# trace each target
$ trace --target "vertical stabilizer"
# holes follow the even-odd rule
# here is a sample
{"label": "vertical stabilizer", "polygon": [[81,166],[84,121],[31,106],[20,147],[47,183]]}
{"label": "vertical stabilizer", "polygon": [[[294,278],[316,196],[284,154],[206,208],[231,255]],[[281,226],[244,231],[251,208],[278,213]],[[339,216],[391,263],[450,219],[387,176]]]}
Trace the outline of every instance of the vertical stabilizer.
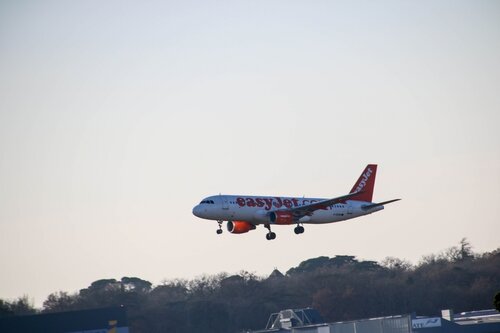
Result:
{"label": "vertical stabilizer", "polygon": [[359,195],[352,198],[349,200],[355,200],[359,201],[372,202],[375,181],[377,168],[377,164],[368,164],[357,181],[353,187],[350,192],[351,193],[362,191]]}

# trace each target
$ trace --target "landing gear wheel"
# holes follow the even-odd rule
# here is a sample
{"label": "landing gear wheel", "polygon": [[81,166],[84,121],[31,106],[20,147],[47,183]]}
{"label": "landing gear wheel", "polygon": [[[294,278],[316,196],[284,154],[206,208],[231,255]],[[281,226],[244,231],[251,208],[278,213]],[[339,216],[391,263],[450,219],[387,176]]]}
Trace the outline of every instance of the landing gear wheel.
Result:
{"label": "landing gear wheel", "polygon": [[299,225],[298,226],[294,228],[295,235],[296,234],[302,234],[304,231],[304,227]]}
{"label": "landing gear wheel", "polygon": [[266,239],[268,240],[272,240],[276,238],[276,234],[273,232],[272,232],[269,224],[266,224],[265,226],[269,231],[266,235]]}
{"label": "landing gear wheel", "polygon": [[266,239],[269,240],[274,240],[276,238],[276,234],[274,232],[270,232],[266,234]]}
{"label": "landing gear wheel", "polygon": [[222,222],[224,221],[217,221],[218,223],[218,230],[215,232],[219,235],[223,233],[222,226]]}

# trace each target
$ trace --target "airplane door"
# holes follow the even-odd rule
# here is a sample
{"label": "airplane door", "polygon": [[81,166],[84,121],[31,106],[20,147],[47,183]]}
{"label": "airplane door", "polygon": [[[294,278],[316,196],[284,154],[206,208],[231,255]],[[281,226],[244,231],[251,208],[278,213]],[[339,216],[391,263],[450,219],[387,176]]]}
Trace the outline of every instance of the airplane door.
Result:
{"label": "airplane door", "polygon": [[353,208],[352,204],[348,203],[347,206],[347,215],[352,215],[353,213]]}
{"label": "airplane door", "polygon": [[228,199],[227,196],[222,196],[221,194],[222,208],[222,209],[226,209],[225,210],[229,209]]}

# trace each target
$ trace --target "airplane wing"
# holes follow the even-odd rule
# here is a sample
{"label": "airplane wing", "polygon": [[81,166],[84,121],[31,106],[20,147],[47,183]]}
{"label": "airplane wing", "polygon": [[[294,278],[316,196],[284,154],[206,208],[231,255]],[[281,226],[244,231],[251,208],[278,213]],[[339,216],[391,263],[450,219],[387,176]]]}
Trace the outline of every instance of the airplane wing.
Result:
{"label": "airplane wing", "polygon": [[292,208],[286,210],[291,212],[295,218],[300,218],[307,215],[311,215],[314,211],[319,209],[323,209],[334,204],[343,202],[347,200],[360,194],[362,191],[351,193],[346,195],[330,199],[320,201],[306,205]]}

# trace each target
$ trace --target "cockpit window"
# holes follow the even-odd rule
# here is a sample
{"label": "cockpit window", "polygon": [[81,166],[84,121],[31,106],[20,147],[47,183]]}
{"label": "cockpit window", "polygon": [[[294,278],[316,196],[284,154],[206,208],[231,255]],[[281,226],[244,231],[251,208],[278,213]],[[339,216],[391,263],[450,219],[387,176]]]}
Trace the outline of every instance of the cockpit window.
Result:
{"label": "cockpit window", "polygon": [[214,201],[212,200],[204,200],[199,203],[201,204],[214,204]]}

